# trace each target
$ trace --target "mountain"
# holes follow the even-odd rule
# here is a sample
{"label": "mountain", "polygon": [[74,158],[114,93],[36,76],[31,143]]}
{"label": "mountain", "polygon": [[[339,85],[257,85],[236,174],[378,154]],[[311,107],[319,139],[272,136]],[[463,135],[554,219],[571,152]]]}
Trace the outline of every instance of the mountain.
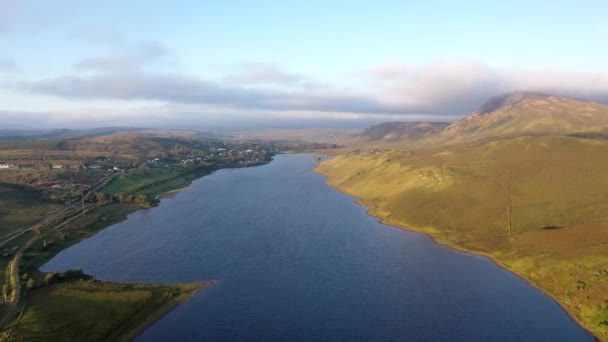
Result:
{"label": "mountain", "polygon": [[441,134],[441,142],[453,142],[483,140],[521,136],[560,135],[594,133],[608,133],[608,106],[587,101],[532,92],[516,92],[492,98],[475,112],[448,126]]}
{"label": "mountain", "polygon": [[442,132],[445,128],[449,126],[449,123],[437,122],[387,122],[372,126],[366,129],[358,136],[357,140],[360,141],[370,142],[375,141],[392,142],[414,140],[422,139],[436,135]]}

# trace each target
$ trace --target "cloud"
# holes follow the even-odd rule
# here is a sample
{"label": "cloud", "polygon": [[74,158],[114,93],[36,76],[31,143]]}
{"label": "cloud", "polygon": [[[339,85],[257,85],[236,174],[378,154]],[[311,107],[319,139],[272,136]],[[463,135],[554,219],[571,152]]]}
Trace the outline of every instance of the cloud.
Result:
{"label": "cloud", "polygon": [[493,67],[483,63],[469,60],[453,60],[414,67],[389,68],[383,65],[369,69],[362,73],[369,84],[377,90],[378,98],[381,102],[402,108],[414,108],[418,113],[463,115],[472,112],[491,97],[505,93],[520,90],[538,91],[561,96],[574,97],[608,104],[608,73],[594,72],[572,72],[556,70],[531,70]]}
{"label": "cloud", "polygon": [[350,92],[305,90],[297,90],[287,91],[222,85],[218,83],[185,76],[170,74],[156,74],[135,71],[118,73],[106,73],[89,77],[59,77],[21,84],[22,88],[31,92],[77,99],[147,100],[171,103],[193,104],[219,106],[244,110],[253,110],[257,109],[279,111],[301,110],[367,113],[396,113],[403,110],[379,102],[372,96]]}
{"label": "cloud", "polygon": [[171,59],[175,55],[173,50],[158,42],[154,41],[145,41],[134,44],[127,44],[115,47],[116,52],[100,57],[93,57],[84,59],[73,65],[77,68],[95,70],[103,72],[128,72],[138,70],[148,64],[156,63],[157,64],[175,64],[175,61]]}
{"label": "cloud", "polygon": [[318,112],[321,117],[343,112],[353,118],[362,115],[392,115],[396,118],[412,117],[441,120],[451,117],[456,118],[472,112],[493,96],[516,90],[529,90],[608,103],[608,73],[570,72],[555,70],[530,70],[493,67],[476,61],[454,60],[420,66],[391,62],[357,74],[356,87],[322,86],[303,86],[302,82],[315,82],[308,76],[285,71],[272,64],[246,64],[241,71],[215,81],[173,73],[150,72],[140,68],[137,60],[110,57],[84,60],[79,67],[94,68],[97,72],[89,76],[64,76],[20,83],[20,88],[29,92],[79,100],[102,100],[149,101],[171,105],[197,106],[197,110],[212,110],[240,113],[241,117],[250,117],[260,112],[287,115]]}
{"label": "cloud", "polygon": [[407,73],[411,71],[411,66],[403,61],[391,61],[371,67],[369,70],[365,70],[362,74],[373,78],[384,79],[388,79],[388,80],[397,78],[407,74]]}
{"label": "cloud", "polygon": [[141,59],[130,56],[108,56],[104,57],[98,57],[88,58],[81,61],[74,65],[78,68],[100,70],[130,70],[138,68],[142,63]]}
{"label": "cloud", "polygon": [[224,78],[225,81],[232,83],[261,84],[286,85],[297,85],[303,83],[307,83],[311,81],[309,78],[301,74],[286,72],[274,64],[266,63],[261,63],[249,62],[236,65],[237,72],[229,75]]}
{"label": "cloud", "polygon": [[0,58],[0,73],[3,72],[16,72],[20,71],[20,68],[15,61],[8,59]]}
{"label": "cloud", "polygon": [[80,30],[77,33],[73,34],[74,38],[78,39],[85,43],[112,47],[119,46],[126,44],[126,38],[121,34],[113,31],[97,28],[85,27]]}
{"label": "cloud", "polygon": [[159,58],[167,56],[174,53],[172,49],[157,41],[144,41],[136,44],[135,46],[137,50],[138,54],[150,58]]}

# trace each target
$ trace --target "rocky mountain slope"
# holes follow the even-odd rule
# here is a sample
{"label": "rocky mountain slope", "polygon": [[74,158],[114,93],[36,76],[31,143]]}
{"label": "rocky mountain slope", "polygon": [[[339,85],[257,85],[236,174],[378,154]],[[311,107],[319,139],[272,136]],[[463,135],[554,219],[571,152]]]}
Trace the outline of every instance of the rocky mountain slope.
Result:
{"label": "rocky mountain slope", "polygon": [[596,103],[575,99],[530,92],[516,92],[492,98],[475,112],[448,126],[440,135],[440,141],[453,142],[481,140],[522,136],[561,135],[608,132],[608,106]]}
{"label": "rocky mountain slope", "polygon": [[416,140],[426,138],[440,134],[445,128],[449,126],[449,123],[439,122],[387,122],[372,126],[366,129],[358,136],[357,140],[365,142],[378,141],[391,142],[411,140]]}

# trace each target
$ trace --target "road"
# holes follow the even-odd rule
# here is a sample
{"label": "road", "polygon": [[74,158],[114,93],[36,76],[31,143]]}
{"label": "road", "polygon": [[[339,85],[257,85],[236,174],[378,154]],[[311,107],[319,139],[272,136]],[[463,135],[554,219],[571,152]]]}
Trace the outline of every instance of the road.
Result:
{"label": "road", "polygon": [[34,236],[23,246],[19,250],[11,262],[10,269],[10,281],[13,285],[14,291],[13,290],[12,300],[0,320],[0,330],[7,323],[14,318],[18,305],[21,294],[21,288],[19,276],[19,266],[23,252],[39,239],[39,236]]}

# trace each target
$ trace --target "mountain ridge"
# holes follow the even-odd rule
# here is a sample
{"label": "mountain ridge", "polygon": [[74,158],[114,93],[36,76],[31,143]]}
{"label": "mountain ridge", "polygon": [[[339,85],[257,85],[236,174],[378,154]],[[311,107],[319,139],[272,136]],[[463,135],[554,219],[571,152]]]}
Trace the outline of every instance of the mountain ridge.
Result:
{"label": "mountain ridge", "polygon": [[440,133],[450,124],[443,122],[383,122],[369,127],[357,136],[357,140],[366,142],[379,141],[390,142],[411,140],[415,140],[430,137]]}
{"label": "mountain ridge", "polygon": [[535,92],[514,92],[492,98],[482,105],[478,110],[446,127],[440,135],[445,141],[484,140],[529,135],[563,135],[584,132],[599,132],[608,131],[608,106],[593,102]]}

